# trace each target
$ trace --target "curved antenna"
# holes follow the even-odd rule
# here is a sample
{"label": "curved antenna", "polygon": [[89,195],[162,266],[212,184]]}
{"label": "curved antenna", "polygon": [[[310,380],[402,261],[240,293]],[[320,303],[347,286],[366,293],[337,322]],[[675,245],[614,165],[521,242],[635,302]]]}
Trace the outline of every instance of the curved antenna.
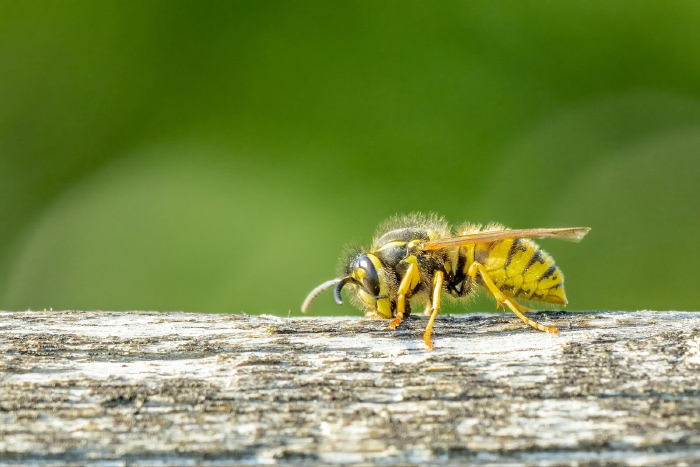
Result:
{"label": "curved antenna", "polygon": [[324,291],[328,289],[336,284],[340,283],[343,279],[341,278],[337,278],[325,282],[315,288],[308,294],[301,307],[301,311],[304,313],[307,313],[312,301],[320,294]]}
{"label": "curved antenna", "polygon": [[337,284],[334,290],[334,297],[335,301],[338,305],[342,305],[343,303],[341,293],[342,288],[349,282],[353,281],[354,280],[350,277],[345,277],[340,280]]}

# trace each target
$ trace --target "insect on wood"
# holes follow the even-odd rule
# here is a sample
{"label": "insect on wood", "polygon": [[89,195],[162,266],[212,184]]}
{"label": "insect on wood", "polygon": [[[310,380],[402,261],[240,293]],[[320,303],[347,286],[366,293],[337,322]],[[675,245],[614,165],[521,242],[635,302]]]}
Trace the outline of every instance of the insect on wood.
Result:
{"label": "insect on wood", "polygon": [[302,305],[302,311],[307,312],[312,301],[325,290],[333,287],[335,302],[342,305],[341,290],[349,290],[352,303],[364,311],[366,317],[391,320],[389,327],[394,329],[410,314],[412,306],[425,303],[424,314],[430,316],[423,340],[432,349],[431,332],[444,294],[457,299],[466,298],[479,289],[487,290],[497,300],[497,307],[506,306],[528,325],[541,331],[557,333],[557,327],[543,325],[524,315],[531,310],[516,301],[517,299],[565,306],[567,302],[564,287],[564,277],[552,258],[531,239],[549,238],[579,242],[590,229],[585,227],[512,230],[497,224],[490,224],[485,227],[467,223],[453,230],[444,219],[434,214],[426,215],[416,213],[391,219],[379,226],[371,248],[352,248],[342,262],[343,268],[338,278],[323,283],[311,291]]}

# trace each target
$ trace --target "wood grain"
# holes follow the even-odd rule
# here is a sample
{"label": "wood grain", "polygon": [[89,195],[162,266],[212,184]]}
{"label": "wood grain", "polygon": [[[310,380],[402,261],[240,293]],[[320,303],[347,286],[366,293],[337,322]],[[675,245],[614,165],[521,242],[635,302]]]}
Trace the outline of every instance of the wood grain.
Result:
{"label": "wood grain", "polygon": [[196,464],[201,465],[244,464],[321,465],[355,463],[390,465],[601,465],[700,464],[700,313],[650,312],[533,313],[536,320],[561,327],[559,336],[532,331],[511,314],[439,316],[434,330],[435,352],[426,351],[421,339],[427,318],[411,317],[396,331],[388,331],[384,322],[353,318],[282,318],[259,316],[134,312],[130,313],[56,311],[44,312],[0,313],[0,463],[108,465]]}

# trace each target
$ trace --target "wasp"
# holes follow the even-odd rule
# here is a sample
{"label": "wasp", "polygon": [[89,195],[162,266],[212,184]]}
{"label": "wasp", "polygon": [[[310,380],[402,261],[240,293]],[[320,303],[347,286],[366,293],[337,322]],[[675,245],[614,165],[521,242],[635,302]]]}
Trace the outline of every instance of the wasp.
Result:
{"label": "wasp", "polygon": [[326,282],[313,289],[302,304],[302,312],[307,312],[313,300],[322,292],[333,287],[335,302],[342,306],[341,292],[344,288],[350,292],[352,302],[365,313],[366,317],[391,320],[389,328],[394,329],[410,314],[412,305],[426,304],[424,314],[430,317],[424,335],[424,342],[428,348],[433,349],[431,336],[435,319],[440,309],[443,294],[459,299],[471,296],[479,289],[484,289],[496,298],[497,308],[506,306],[526,324],[541,331],[557,334],[558,328],[543,325],[524,315],[531,310],[518,303],[516,299],[560,305],[568,304],[564,289],[564,276],[551,257],[531,239],[551,238],[579,242],[590,229],[585,227],[512,230],[497,224],[484,226],[467,223],[454,230],[442,217],[433,214],[427,215],[416,213],[407,216],[397,216],[380,225],[370,248],[351,248],[343,259],[341,276]]}

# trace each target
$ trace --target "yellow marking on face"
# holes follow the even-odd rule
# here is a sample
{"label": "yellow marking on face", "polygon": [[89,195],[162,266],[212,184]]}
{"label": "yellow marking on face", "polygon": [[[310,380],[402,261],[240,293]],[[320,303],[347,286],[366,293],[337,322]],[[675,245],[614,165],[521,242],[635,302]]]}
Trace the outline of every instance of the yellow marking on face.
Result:
{"label": "yellow marking on face", "polygon": [[359,298],[366,304],[370,306],[374,306],[375,300],[370,294],[363,289],[359,289],[357,293]]}
{"label": "yellow marking on face", "polygon": [[374,266],[378,276],[379,280],[380,290],[379,295],[387,295],[388,293],[387,287],[386,272],[384,267],[378,257],[372,254],[367,254],[368,257]]}
{"label": "yellow marking on face", "polygon": [[358,268],[350,275],[352,276],[359,281],[362,282],[362,281],[366,275],[366,270],[362,268]]}
{"label": "yellow marking on face", "polygon": [[383,270],[383,266],[379,258],[372,254],[368,254],[367,256],[373,264],[378,274],[380,270]]}
{"label": "yellow marking on face", "polygon": [[[393,313],[391,307],[391,301],[388,297],[389,293],[385,269],[379,258],[372,254],[368,254],[367,256],[374,266],[378,276],[380,289],[379,295],[386,298],[377,299],[362,289],[360,293],[364,302],[373,308],[374,312],[381,317],[389,319],[393,318]],[[358,271],[359,280],[362,281],[367,274],[366,270],[359,268]]]}
{"label": "yellow marking on face", "polygon": [[389,319],[393,317],[391,306],[391,302],[389,298],[383,298],[376,301],[376,310],[378,314],[385,318]]}

